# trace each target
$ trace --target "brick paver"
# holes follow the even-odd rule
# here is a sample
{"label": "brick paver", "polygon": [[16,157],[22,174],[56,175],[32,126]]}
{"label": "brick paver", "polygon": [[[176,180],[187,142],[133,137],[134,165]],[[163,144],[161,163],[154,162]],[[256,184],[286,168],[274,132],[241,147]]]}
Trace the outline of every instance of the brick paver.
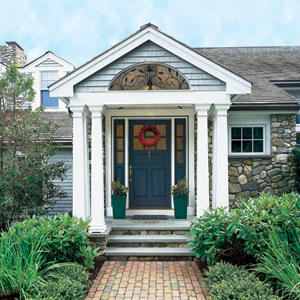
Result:
{"label": "brick paver", "polygon": [[163,300],[195,300],[199,299],[203,300],[208,299],[208,289],[203,279],[203,277],[195,262],[184,261],[172,262],[157,262],[135,261],[105,261],[85,300],[100,300],[104,299],[109,300]]}

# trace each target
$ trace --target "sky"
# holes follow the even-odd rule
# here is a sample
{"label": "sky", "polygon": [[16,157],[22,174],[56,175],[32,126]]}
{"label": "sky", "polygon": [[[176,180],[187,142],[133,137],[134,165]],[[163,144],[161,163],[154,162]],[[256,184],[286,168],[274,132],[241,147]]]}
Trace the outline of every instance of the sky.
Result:
{"label": "sky", "polygon": [[136,31],[143,25],[150,22],[158,26],[160,30],[187,44],[192,47],[247,46],[277,46],[300,45],[300,0],[0,0],[0,45],[4,45],[6,41],[16,41],[25,51],[29,62],[49,50],[78,66],[112,46]]}

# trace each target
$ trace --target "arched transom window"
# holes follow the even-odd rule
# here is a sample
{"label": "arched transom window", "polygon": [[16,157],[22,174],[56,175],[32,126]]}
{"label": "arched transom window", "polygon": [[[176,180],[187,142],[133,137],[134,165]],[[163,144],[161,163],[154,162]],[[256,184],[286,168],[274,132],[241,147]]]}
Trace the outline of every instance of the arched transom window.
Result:
{"label": "arched transom window", "polygon": [[168,66],[158,64],[148,63],[144,63],[139,65],[138,65],[121,72],[121,73],[117,75],[110,85],[109,90],[180,90],[189,89],[189,85],[186,79],[177,71]]}

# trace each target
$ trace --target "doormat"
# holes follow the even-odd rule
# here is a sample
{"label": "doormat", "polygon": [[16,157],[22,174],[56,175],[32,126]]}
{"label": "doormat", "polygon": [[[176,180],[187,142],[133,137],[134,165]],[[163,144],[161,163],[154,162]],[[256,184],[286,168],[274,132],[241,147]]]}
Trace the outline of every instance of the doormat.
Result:
{"label": "doormat", "polygon": [[168,218],[168,216],[166,215],[136,215],[132,216],[132,219],[143,220],[167,220]]}

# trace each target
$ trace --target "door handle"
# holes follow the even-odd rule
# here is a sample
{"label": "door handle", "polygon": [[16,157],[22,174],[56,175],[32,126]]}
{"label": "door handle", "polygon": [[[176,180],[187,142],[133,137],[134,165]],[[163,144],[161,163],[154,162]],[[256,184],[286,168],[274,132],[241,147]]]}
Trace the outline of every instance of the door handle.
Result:
{"label": "door handle", "polygon": [[132,182],[132,176],[133,170],[132,169],[132,165],[130,165],[129,168],[129,182]]}

